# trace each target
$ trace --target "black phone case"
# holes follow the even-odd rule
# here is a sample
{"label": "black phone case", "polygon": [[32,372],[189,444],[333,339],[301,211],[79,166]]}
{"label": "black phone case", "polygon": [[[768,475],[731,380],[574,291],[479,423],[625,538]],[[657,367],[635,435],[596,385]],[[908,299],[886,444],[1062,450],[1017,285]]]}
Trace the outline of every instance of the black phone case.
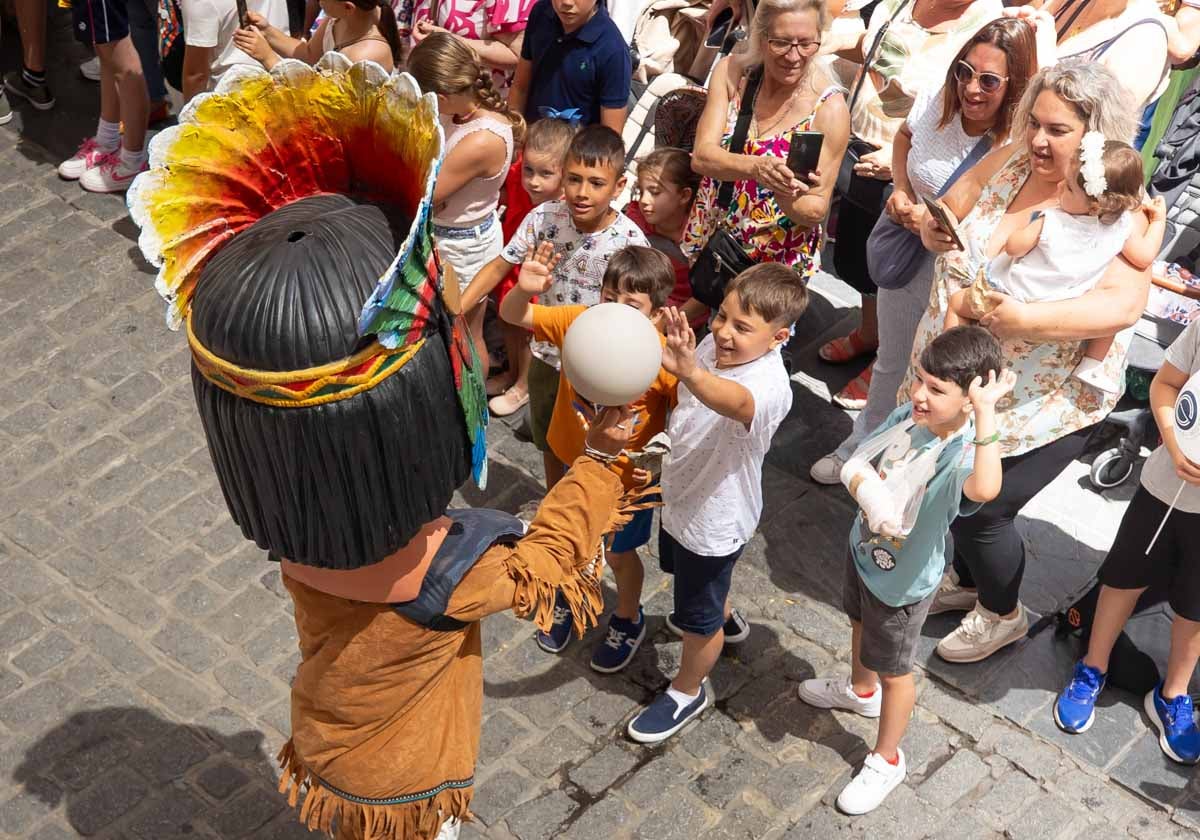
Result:
{"label": "black phone case", "polygon": [[247,4],[247,0],[236,0],[236,5],[239,27],[244,28],[247,26],[247,17],[248,11]]}
{"label": "black phone case", "polygon": [[823,141],[823,133],[814,131],[797,131],[792,134],[790,148],[786,162],[789,169],[798,177],[802,177],[818,168]]}

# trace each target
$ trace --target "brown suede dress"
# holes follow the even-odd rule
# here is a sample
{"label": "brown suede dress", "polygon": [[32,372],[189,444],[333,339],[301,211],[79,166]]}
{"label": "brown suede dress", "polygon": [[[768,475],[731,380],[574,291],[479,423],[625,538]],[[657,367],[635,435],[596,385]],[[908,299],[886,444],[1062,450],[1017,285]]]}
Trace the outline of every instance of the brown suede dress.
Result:
{"label": "brown suede dress", "polygon": [[513,546],[495,545],[482,556],[453,593],[446,615],[469,623],[464,629],[447,632],[429,630],[396,613],[389,605],[353,601],[327,594],[283,576],[293,598],[302,659],[292,689],[292,736],[279,755],[285,772],[280,786],[294,806],[304,794],[299,817],[309,828],[336,833],[338,838],[433,840],[446,817],[468,818],[479,740],[483,693],[480,618],[509,609],[547,630],[552,622],[555,593],[561,589],[571,606],[578,634],[595,621],[602,608],[599,553],[602,536],[623,524],[636,504],[635,496],[625,496],[620,479],[600,463],[582,457],[545,498],[526,536]]}

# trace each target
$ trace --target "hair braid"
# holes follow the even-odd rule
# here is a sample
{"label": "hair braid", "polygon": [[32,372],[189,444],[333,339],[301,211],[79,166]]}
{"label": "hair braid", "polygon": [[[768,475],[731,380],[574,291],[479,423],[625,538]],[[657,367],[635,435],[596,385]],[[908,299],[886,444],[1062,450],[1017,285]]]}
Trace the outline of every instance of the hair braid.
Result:
{"label": "hair braid", "polygon": [[526,130],[526,125],[523,116],[512,109],[504,98],[500,96],[493,83],[492,72],[489,67],[479,62],[477,79],[474,85],[478,101],[488,110],[504,115],[512,124],[513,144],[519,147],[523,143]]}

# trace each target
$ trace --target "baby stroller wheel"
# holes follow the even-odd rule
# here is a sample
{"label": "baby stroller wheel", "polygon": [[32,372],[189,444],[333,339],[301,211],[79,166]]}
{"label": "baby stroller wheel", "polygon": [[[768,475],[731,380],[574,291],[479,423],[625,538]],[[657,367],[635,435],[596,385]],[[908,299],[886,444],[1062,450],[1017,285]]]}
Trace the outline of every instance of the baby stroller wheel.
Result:
{"label": "baby stroller wheel", "polygon": [[1090,482],[1098,489],[1108,489],[1118,486],[1127,480],[1133,471],[1134,460],[1122,447],[1116,447],[1098,454],[1092,464],[1090,472]]}

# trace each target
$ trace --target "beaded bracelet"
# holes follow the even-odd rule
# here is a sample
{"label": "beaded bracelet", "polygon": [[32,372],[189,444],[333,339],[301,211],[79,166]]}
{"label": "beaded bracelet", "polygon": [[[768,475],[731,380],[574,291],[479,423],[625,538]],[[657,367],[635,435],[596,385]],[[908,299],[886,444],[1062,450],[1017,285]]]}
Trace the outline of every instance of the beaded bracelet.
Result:
{"label": "beaded bracelet", "polygon": [[971,442],[975,445],[979,446],[991,444],[997,442],[1001,436],[998,430],[991,435],[984,439],[976,439]]}

